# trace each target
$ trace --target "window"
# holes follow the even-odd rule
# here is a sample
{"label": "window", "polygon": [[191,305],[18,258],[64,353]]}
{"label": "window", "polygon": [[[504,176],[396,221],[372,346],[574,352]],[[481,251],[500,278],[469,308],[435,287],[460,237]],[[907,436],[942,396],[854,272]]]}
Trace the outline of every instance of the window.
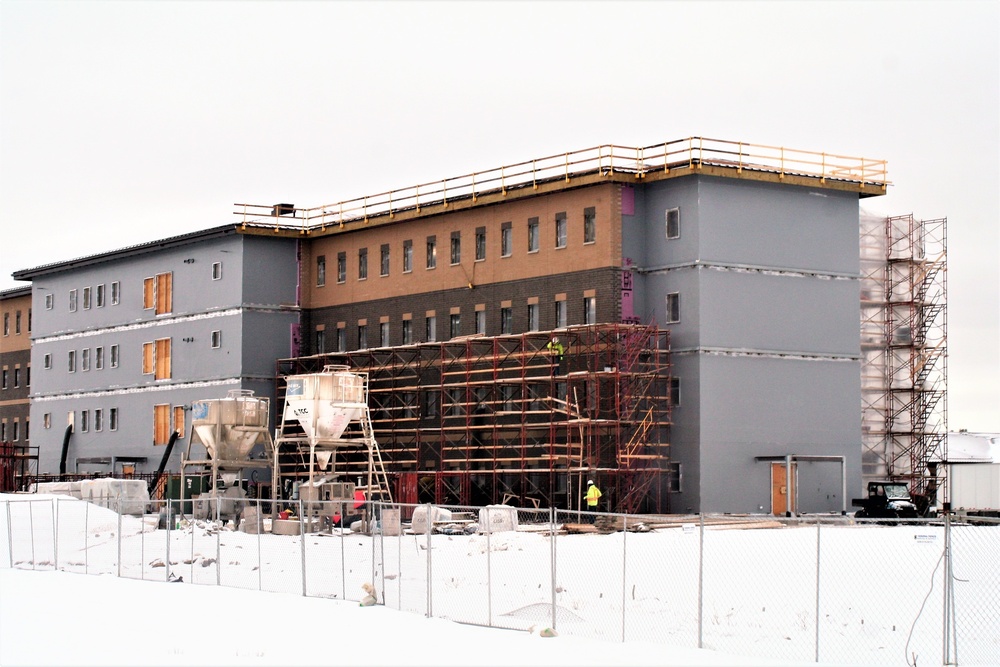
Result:
{"label": "window", "polygon": [[433,342],[437,340],[436,335],[436,316],[427,316],[425,323],[425,337],[427,342]]}
{"label": "window", "polygon": [[7,435],[7,421],[3,420],[0,424],[0,442],[5,442],[8,440]]}
{"label": "window", "polygon": [[667,491],[673,493],[679,493],[683,491],[683,477],[682,466],[681,462],[671,461],[667,463]]}
{"label": "window", "polygon": [[403,243],[403,272],[408,273],[412,271],[413,248],[412,244],[412,240],[405,240]]}
{"label": "window", "polygon": [[51,413],[44,413],[43,418],[43,426],[46,430],[51,428]]}
{"label": "window", "polygon": [[25,385],[30,387],[31,383],[31,367],[29,363],[25,369]]}
{"label": "window", "polygon": [[120,302],[120,284],[117,280],[111,283],[111,305],[118,305]]}
{"label": "window", "polygon": [[461,263],[461,239],[459,230],[451,232],[450,247],[450,265],[456,265]]}
{"label": "window", "polygon": [[211,346],[214,350],[221,347],[221,330],[213,330],[211,333]]}
{"label": "window", "polygon": [[49,310],[53,309],[54,305],[54,295],[50,293],[45,295],[45,310]]}
{"label": "window", "polygon": [[316,286],[321,287],[325,286],[326,280],[326,266],[325,255],[318,255],[316,259]]}
{"label": "window", "polygon": [[119,364],[119,346],[117,344],[110,346],[110,364],[111,368],[117,368]]}
{"label": "window", "polygon": [[96,307],[100,308],[105,306],[105,293],[106,291],[104,283],[96,286]]}
{"label": "window", "polygon": [[104,367],[104,347],[95,347],[95,370],[102,370]]}
{"label": "window", "polygon": [[337,352],[346,352],[346,330],[342,327],[338,327],[336,331],[337,345]]}
{"label": "window", "polygon": [[439,416],[439,404],[440,398],[439,391],[435,390],[425,390],[423,396],[422,417],[426,419],[429,418],[435,418]]}
{"label": "window", "polygon": [[412,344],[412,320],[402,320],[402,344],[407,345]]}
{"label": "window", "polygon": [[585,324],[595,324],[597,320],[596,309],[596,297],[585,297],[584,302]]}
{"label": "window", "polygon": [[528,331],[536,331],[539,329],[538,314],[538,304],[528,304],[527,310],[528,320]]}
{"label": "window", "polygon": [[325,335],[325,330],[320,329],[315,332],[315,350],[317,354],[322,354],[326,352]]}
{"label": "window", "polygon": [[155,275],[155,277],[145,278],[143,282],[143,309],[155,309],[155,314],[158,315],[172,312],[172,273],[168,272]]}
{"label": "window", "polygon": [[173,431],[177,433],[177,438],[179,439],[184,438],[186,428],[185,421],[184,406],[174,406],[173,411]]}
{"label": "window", "polygon": [[478,227],[475,232],[475,257],[476,261],[483,261],[486,257],[486,227]]}
{"label": "window", "polygon": [[15,335],[20,335],[21,331],[21,312],[19,309],[15,314]]}
{"label": "window", "polygon": [[69,291],[69,312],[77,312],[77,299],[78,297],[76,288]]}
{"label": "window", "polygon": [[28,309],[27,322],[27,330],[30,334],[32,330],[32,309],[30,308]]}
{"label": "window", "polygon": [[81,432],[89,432],[89,411],[85,410],[80,412],[80,428]]}
{"label": "window", "polygon": [[71,349],[68,353],[68,370],[71,374],[76,371],[76,351]]}
{"label": "window", "polygon": [[91,287],[85,287],[83,290],[83,309],[87,310],[91,308],[91,294],[92,290]]}
{"label": "window", "polygon": [[81,365],[82,371],[90,371],[90,348],[84,348],[81,353]]}
{"label": "window", "polygon": [[426,269],[432,269],[436,267],[436,236],[428,236],[426,242]]}
{"label": "window", "polygon": [[681,405],[681,383],[679,377],[674,376],[670,378],[670,382],[669,405],[673,407],[677,407]]}
{"label": "window", "polygon": [[486,331],[486,314],[485,310],[480,310],[475,312],[475,319],[476,333],[479,334],[485,335]]}
{"label": "window", "polygon": [[10,330],[10,313],[3,313],[3,336],[9,336]]}
{"label": "window", "polygon": [[388,276],[390,272],[390,248],[389,244],[382,244],[380,248],[380,276]]}
{"label": "window", "polygon": [[29,440],[29,432],[30,420],[26,420],[24,424],[24,440],[27,441]]}
{"label": "window", "polygon": [[358,349],[368,349],[367,332],[367,325],[358,325]]}
{"label": "window", "polygon": [[562,248],[566,247],[567,241],[567,220],[565,212],[556,213],[555,220],[555,230],[556,234],[555,243],[555,248]]}
{"label": "window", "polygon": [[346,266],[346,252],[339,252],[337,258],[337,282],[341,284],[346,282],[346,275],[347,271]]}
{"label": "window", "polygon": [[116,431],[118,427],[118,408],[109,408],[109,430]]}
{"label": "window", "polygon": [[566,301],[555,301],[555,328],[562,328],[567,326],[567,322]]}
{"label": "window", "polygon": [[12,441],[19,441],[19,419],[15,418],[12,424],[13,427],[12,432]]}
{"label": "window", "polygon": [[94,431],[99,432],[103,430],[103,413],[102,409],[94,409]]}
{"label": "window", "polygon": [[584,243],[594,243],[596,239],[596,209],[593,207],[584,208]]}
{"label": "window", "polygon": [[51,353],[46,353],[43,358],[43,369],[52,369],[52,358]]}
{"label": "window", "polygon": [[16,388],[20,387],[20,367],[15,367],[13,375],[13,387]]}
{"label": "window", "polygon": [[8,370],[5,366],[0,373],[0,389],[6,390],[8,387]]}
{"label": "window", "polygon": [[461,329],[460,314],[454,313],[450,315],[449,322],[449,333],[450,339],[461,335]]}
{"label": "window", "polygon": [[387,322],[381,322],[380,325],[380,347],[386,347],[390,346],[390,324]]}
{"label": "window", "polygon": [[363,280],[367,279],[368,271],[368,265],[367,260],[368,256],[367,252],[367,248],[360,248],[359,252],[358,279]]}
{"label": "window", "polygon": [[528,252],[537,252],[539,248],[539,221],[537,217],[533,217],[528,219]]}
{"label": "window", "polygon": [[166,445],[169,440],[170,434],[170,404],[154,405],[154,431],[153,435],[154,445]]}
{"label": "window", "polygon": [[222,262],[214,262],[212,265],[212,280],[220,280],[222,276]]}
{"label": "window", "polygon": [[665,211],[666,233],[666,239],[675,239],[680,237],[680,225],[679,208],[672,208]]}
{"label": "window", "polygon": [[666,295],[666,323],[676,323],[680,321],[679,312],[679,293],[671,293]]}
{"label": "window", "polygon": [[512,309],[508,307],[505,307],[500,310],[501,316],[501,334],[509,334],[513,333]]}
{"label": "window", "polygon": [[504,222],[501,226],[501,257],[509,257],[512,253],[512,222]]}
{"label": "window", "polygon": [[142,370],[143,374],[154,374],[154,379],[158,380],[171,378],[171,338],[164,338],[151,342],[143,343],[143,363]]}

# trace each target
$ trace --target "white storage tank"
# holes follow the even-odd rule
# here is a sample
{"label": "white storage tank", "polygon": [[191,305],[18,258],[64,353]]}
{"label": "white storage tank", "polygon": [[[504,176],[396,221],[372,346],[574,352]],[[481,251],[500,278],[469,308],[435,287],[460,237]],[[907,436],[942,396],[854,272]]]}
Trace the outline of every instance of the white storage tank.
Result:
{"label": "white storage tank", "polygon": [[263,439],[268,426],[269,410],[269,399],[257,397],[249,390],[231,390],[225,399],[211,399],[192,402],[192,442],[204,444],[211,459],[223,461],[239,461],[246,460],[250,451],[257,442]]}
{"label": "white storage tank", "polygon": [[286,421],[297,420],[310,440],[334,440],[340,437],[350,423],[361,419],[366,405],[364,376],[349,371],[346,366],[326,366],[321,373],[288,376],[287,381],[284,417]]}

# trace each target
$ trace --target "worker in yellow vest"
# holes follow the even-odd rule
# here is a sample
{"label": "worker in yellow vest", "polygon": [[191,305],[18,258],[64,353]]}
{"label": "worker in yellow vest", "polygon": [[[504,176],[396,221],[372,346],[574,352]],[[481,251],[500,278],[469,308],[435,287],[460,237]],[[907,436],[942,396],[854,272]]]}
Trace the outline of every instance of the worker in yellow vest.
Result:
{"label": "worker in yellow vest", "polygon": [[[588,486],[585,498],[587,505],[587,510],[591,512],[596,512],[597,510],[598,502],[602,494],[599,488],[594,484],[593,480],[588,480]],[[595,517],[591,516],[587,518],[591,521],[593,521]]]}

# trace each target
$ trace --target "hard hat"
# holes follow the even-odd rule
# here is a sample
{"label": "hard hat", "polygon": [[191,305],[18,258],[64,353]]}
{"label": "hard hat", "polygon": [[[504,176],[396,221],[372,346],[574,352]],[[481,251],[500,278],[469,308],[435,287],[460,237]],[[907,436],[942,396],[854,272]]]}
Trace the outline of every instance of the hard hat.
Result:
{"label": "hard hat", "polygon": [[594,484],[593,480],[588,480],[588,485],[592,485]]}
{"label": "hard hat", "polygon": [[559,343],[559,337],[557,336],[552,338],[553,342]]}

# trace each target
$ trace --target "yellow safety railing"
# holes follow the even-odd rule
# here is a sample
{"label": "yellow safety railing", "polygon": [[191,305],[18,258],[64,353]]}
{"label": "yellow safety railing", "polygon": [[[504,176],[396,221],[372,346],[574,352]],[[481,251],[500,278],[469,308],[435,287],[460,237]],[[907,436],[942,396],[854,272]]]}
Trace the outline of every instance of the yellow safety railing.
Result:
{"label": "yellow safety railing", "polygon": [[455,200],[470,199],[474,202],[486,194],[506,195],[511,190],[525,188],[537,189],[541,183],[558,180],[569,182],[575,177],[587,175],[631,175],[638,179],[657,171],[668,173],[674,170],[697,170],[707,165],[778,174],[779,178],[792,175],[857,183],[861,186],[888,186],[886,161],[874,159],[699,137],[691,137],[645,147],[630,147],[611,144],[540,158],[487,170],[310,208],[283,207],[274,205],[236,204],[236,214],[242,216],[243,225],[272,226],[276,229],[299,228],[302,232],[355,222],[367,223],[370,218],[387,215],[391,218],[398,212],[432,206],[446,207]]}

